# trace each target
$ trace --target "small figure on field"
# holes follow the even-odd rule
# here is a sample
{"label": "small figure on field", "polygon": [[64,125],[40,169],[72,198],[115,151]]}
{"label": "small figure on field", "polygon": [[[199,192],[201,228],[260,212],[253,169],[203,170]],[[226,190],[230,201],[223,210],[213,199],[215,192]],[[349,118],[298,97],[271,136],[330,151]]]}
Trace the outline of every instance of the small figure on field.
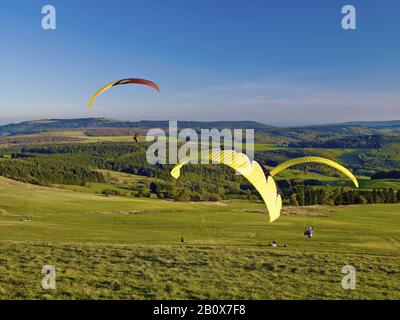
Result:
{"label": "small figure on field", "polygon": [[304,236],[305,236],[309,239],[311,239],[313,236],[314,228],[315,228],[313,225],[312,227],[306,228],[306,230],[304,232]]}

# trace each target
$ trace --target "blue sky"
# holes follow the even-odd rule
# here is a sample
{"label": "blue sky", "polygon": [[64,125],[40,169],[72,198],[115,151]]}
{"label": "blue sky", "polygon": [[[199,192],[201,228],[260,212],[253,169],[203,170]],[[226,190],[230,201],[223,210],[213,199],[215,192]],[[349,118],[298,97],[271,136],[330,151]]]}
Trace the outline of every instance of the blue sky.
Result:
{"label": "blue sky", "polygon": [[[177,120],[255,120],[275,125],[294,125],[362,120],[381,120],[400,119],[400,40],[400,1],[350,0],[346,1],[294,0],[269,1],[265,0],[172,0],[136,1],[18,0],[8,1],[1,2],[0,21],[1,48],[0,53],[0,123],[43,118],[104,117],[132,120],[164,119]],[[147,88],[138,86],[121,86],[100,96],[92,110],[88,110],[87,103],[92,93],[105,83],[126,77],[139,77],[151,79],[160,85],[161,92],[157,93]],[[53,4],[57,10],[57,30],[45,32],[41,27],[41,7],[47,4]],[[357,30],[342,30],[341,25],[341,7],[346,4],[353,4],[357,10]]]}

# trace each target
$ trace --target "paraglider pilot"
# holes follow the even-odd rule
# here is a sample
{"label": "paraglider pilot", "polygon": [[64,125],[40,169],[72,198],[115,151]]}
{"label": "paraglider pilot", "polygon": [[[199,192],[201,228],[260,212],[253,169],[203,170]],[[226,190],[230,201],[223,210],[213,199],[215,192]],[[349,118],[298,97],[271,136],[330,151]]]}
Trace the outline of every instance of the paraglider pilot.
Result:
{"label": "paraglider pilot", "polygon": [[304,233],[304,237],[305,236],[309,239],[311,239],[313,236],[314,229],[315,227],[313,226],[308,228],[307,228]]}

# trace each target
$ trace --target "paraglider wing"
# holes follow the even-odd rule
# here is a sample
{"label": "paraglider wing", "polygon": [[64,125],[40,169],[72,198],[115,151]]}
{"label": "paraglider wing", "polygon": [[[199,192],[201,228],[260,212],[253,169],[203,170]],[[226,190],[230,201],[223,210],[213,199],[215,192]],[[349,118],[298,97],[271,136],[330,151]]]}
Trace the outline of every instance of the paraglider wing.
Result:
{"label": "paraglider wing", "polygon": [[358,188],[359,186],[358,182],[354,175],[347,169],[338,163],[332,160],[321,157],[307,156],[309,157],[304,157],[292,159],[282,163],[270,171],[270,176],[275,176],[280,172],[292,166],[305,163],[321,163],[336,169],[346,175],[354,184]]}
{"label": "paraglider wing", "polygon": [[98,96],[112,87],[125,84],[140,84],[149,86],[158,91],[160,91],[159,87],[153,82],[148,80],[136,78],[130,78],[126,79],[122,79],[117,81],[114,81],[106,85],[98,90],[91,98],[89,102],[89,108],[91,108],[95,100]]}
{"label": "paraglider wing", "polygon": [[[276,185],[274,179],[271,177],[266,178],[262,168],[256,161],[251,161],[245,154],[236,152],[231,150],[217,150],[210,152],[208,150],[201,152],[202,156],[206,156],[212,163],[223,164],[228,166],[244,176],[254,187],[258,191],[265,203],[270,217],[270,222],[272,222],[279,218],[282,205],[282,200],[280,195],[278,194]],[[171,174],[176,180],[180,177],[180,170],[183,166],[191,161],[191,158],[187,157],[181,161],[172,169]]]}

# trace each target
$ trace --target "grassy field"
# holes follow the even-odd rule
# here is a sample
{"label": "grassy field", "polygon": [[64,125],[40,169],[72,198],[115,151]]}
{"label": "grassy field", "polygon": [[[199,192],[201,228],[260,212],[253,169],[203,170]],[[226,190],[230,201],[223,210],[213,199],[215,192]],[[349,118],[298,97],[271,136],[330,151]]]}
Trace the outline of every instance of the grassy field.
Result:
{"label": "grassy field", "polygon": [[54,184],[53,186],[60,189],[73,191],[78,192],[90,193],[95,194],[101,194],[105,190],[111,190],[119,192],[120,195],[128,196],[132,196],[133,188],[132,188],[134,184],[146,183],[150,184],[151,182],[164,181],[156,178],[152,178],[125,173],[115,171],[107,170],[97,170],[104,175],[106,181],[103,183],[88,183],[84,186],[72,185],[66,185]]}
{"label": "grassy field", "polygon": [[[274,224],[269,223],[262,204],[242,201],[232,201],[220,203],[180,203],[169,201],[120,197],[104,197],[99,195],[27,185],[0,177],[0,298],[62,299],[98,298],[145,299],[165,298],[188,299],[193,298],[210,299],[400,299],[400,251],[399,205],[387,205],[285,209],[286,214]],[[46,291],[41,288],[41,268],[47,264],[55,265],[57,272],[57,290]],[[343,290],[340,284],[343,276],[340,269],[348,263],[357,269],[357,290]],[[305,227],[313,224],[317,227],[314,239],[308,241],[301,235]],[[273,249],[267,245],[274,239],[281,246]],[[185,238],[185,243],[180,242],[181,237]]]}
{"label": "grassy field", "polygon": [[370,179],[371,180],[360,180],[360,188],[365,189],[374,189],[387,188],[387,189],[391,188],[396,189],[400,189],[400,182],[399,180],[389,179],[378,179],[374,180]]}
{"label": "grassy field", "polygon": [[[111,142],[134,142],[133,135],[111,136],[88,136],[84,130],[75,129],[77,130],[58,130],[47,132],[37,133],[33,134],[17,135],[6,137],[0,139],[0,147],[4,148],[17,145],[30,144],[35,145],[46,144],[69,143],[73,142],[76,143],[88,143]],[[138,138],[140,142],[146,141],[146,137],[138,135]],[[159,137],[160,141],[167,138]],[[169,138],[170,141],[177,140],[173,138]]]}

